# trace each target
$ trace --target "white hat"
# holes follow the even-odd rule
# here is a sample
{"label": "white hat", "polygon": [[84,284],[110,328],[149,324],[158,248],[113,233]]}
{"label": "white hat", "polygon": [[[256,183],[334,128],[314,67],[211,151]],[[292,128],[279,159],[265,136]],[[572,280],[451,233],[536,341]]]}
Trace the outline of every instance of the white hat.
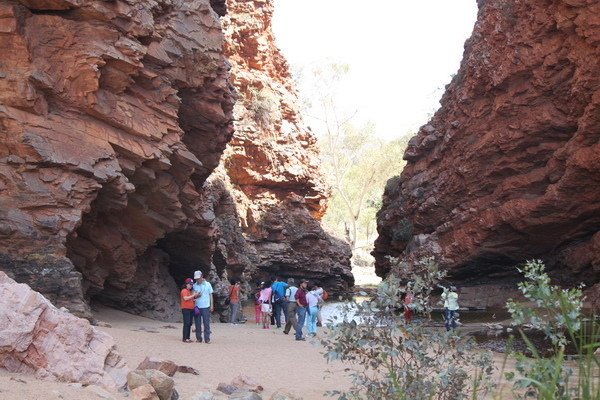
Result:
{"label": "white hat", "polygon": [[194,279],[198,279],[202,277],[202,272],[198,270],[194,272]]}

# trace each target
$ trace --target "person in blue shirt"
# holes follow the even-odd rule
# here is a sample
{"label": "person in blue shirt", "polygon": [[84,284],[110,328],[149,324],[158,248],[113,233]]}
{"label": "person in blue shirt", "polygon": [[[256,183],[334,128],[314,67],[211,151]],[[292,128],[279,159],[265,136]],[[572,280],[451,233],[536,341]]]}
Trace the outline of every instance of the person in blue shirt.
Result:
{"label": "person in blue shirt", "polygon": [[272,298],[273,312],[274,318],[277,328],[281,328],[281,314],[284,306],[285,296],[285,291],[288,287],[288,284],[282,281],[281,277],[277,276],[275,280],[271,286],[272,292]]}
{"label": "person in blue shirt", "polygon": [[199,310],[198,314],[194,316],[195,332],[197,342],[203,342],[202,333],[202,326],[203,324],[204,338],[204,342],[208,344],[210,343],[210,316],[214,309],[213,292],[212,285],[204,279],[202,272],[198,270],[194,272],[194,279],[196,282],[193,286],[193,290],[196,296],[195,305]]}

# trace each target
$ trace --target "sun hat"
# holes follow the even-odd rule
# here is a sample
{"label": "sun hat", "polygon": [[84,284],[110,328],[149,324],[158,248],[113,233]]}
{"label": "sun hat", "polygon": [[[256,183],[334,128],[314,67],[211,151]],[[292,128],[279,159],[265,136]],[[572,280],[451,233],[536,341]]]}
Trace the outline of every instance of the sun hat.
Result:
{"label": "sun hat", "polygon": [[194,279],[198,279],[202,277],[202,272],[199,270],[198,270],[194,272]]}

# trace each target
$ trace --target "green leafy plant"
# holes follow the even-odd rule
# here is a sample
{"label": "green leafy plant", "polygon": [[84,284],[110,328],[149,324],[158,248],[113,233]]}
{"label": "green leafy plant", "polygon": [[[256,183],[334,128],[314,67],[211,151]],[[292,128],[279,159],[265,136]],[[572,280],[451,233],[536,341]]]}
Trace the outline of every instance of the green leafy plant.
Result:
{"label": "green leafy plant", "polygon": [[[507,307],[512,316],[514,325],[527,326],[542,332],[552,343],[551,356],[543,356],[522,328],[520,332],[532,357],[528,357],[521,352],[514,352],[516,373],[510,372],[506,374],[507,381],[513,381],[514,395],[518,398],[534,397],[545,400],[564,399],[600,399],[600,385],[597,378],[600,371],[600,364],[594,352],[599,345],[597,341],[599,330],[594,318],[586,320],[582,313],[583,303],[582,286],[565,290],[551,284],[550,279],[545,270],[544,264],[538,259],[527,262],[521,270],[527,280],[519,284],[519,288],[528,302],[508,301]],[[574,348],[575,362],[569,364],[565,360],[565,350],[568,344]]]}
{"label": "green leafy plant", "polygon": [[405,285],[397,276],[391,275],[379,285],[375,297],[369,301],[351,303],[345,306],[339,319],[335,317],[329,321],[328,332],[321,342],[325,349],[325,357],[329,360],[340,360],[353,366],[350,373],[353,387],[348,391],[333,391],[328,394],[341,399],[430,399],[454,400],[481,397],[489,390],[492,365],[490,352],[475,351],[473,341],[457,332],[446,332],[442,329],[433,329],[424,318],[407,325],[400,312],[401,306],[400,293],[408,288],[414,295],[414,310],[426,314],[431,311],[429,296],[432,290],[445,275],[431,258],[416,264],[409,283]]}

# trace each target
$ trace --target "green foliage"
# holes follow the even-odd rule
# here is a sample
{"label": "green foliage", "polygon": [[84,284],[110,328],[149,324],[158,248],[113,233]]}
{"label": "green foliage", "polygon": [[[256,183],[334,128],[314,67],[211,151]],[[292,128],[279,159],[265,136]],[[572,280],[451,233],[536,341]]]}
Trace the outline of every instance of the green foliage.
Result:
{"label": "green foliage", "polygon": [[515,325],[527,323],[534,328],[542,330],[555,346],[564,348],[567,342],[567,333],[576,332],[581,328],[583,296],[581,287],[569,289],[564,289],[550,285],[550,279],[544,271],[544,264],[539,260],[527,261],[523,269],[519,269],[524,275],[527,280],[518,284],[519,289],[530,302],[535,303],[535,308],[528,304],[518,303],[511,300],[507,303],[507,307],[512,316]]}
{"label": "green foliage", "polygon": [[429,296],[432,289],[445,275],[430,258],[420,263],[407,286],[402,287],[400,279],[392,275],[379,285],[376,296],[372,300],[359,303],[353,302],[345,306],[340,319],[335,317],[330,321],[327,335],[321,342],[325,349],[325,357],[329,360],[341,360],[354,366],[351,370],[352,387],[348,392],[335,391],[328,394],[341,399],[434,399],[450,400],[477,398],[488,391],[492,369],[490,352],[475,352],[473,340],[463,337],[457,332],[448,332],[423,325],[422,321],[406,325],[398,311],[401,307],[400,292],[409,289],[413,293],[415,310],[428,312],[429,308]]}
{"label": "green foliage", "polygon": [[387,180],[392,176],[400,173],[404,165],[402,157],[408,141],[408,137],[390,141],[384,141],[377,137],[375,125],[371,122],[357,124],[356,119],[357,111],[341,110],[338,104],[340,86],[343,82],[349,70],[346,64],[333,63],[312,69],[312,73],[303,77],[305,83],[301,92],[304,98],[308,99],[306,113],[319,142],[322,159],[322,168],[333,190],[328,209],[323,221],[324,225],[339,235],[346,238],[354,249],[371,246],[376,234],[375,215],[380,208],[383,189]]}
{"label": "green foliage", "polygon": [[[550,284],[550,279],[545,272],[543,263],[537,260],[527,262],[521,271],[527,280],[519,284],[519,289],[529,302],[519,303],[511,300],[506,305],[512,316],[514,325],[526,324],[543,332],[552,344],[552,356],[546,357],[540,355],[535,346],[523,331],[520,332],[533,358],[526,357],[523,353],[514,353],[517,373],[506,373],[507,380],[513,382],[514,394],[517,398],[534,397],[545,400],[588,399],[600,399],[600,385],[597,377],[600,372],[600,364],[593,351],[600,345],[597,341],[600,332],[594,318],[586,324],[582,313],[583,295],[581,287],[565,289]],[[565,361],[565,347],[569,344],[573,346],[577,355],[575,364],[572,369]]]}

